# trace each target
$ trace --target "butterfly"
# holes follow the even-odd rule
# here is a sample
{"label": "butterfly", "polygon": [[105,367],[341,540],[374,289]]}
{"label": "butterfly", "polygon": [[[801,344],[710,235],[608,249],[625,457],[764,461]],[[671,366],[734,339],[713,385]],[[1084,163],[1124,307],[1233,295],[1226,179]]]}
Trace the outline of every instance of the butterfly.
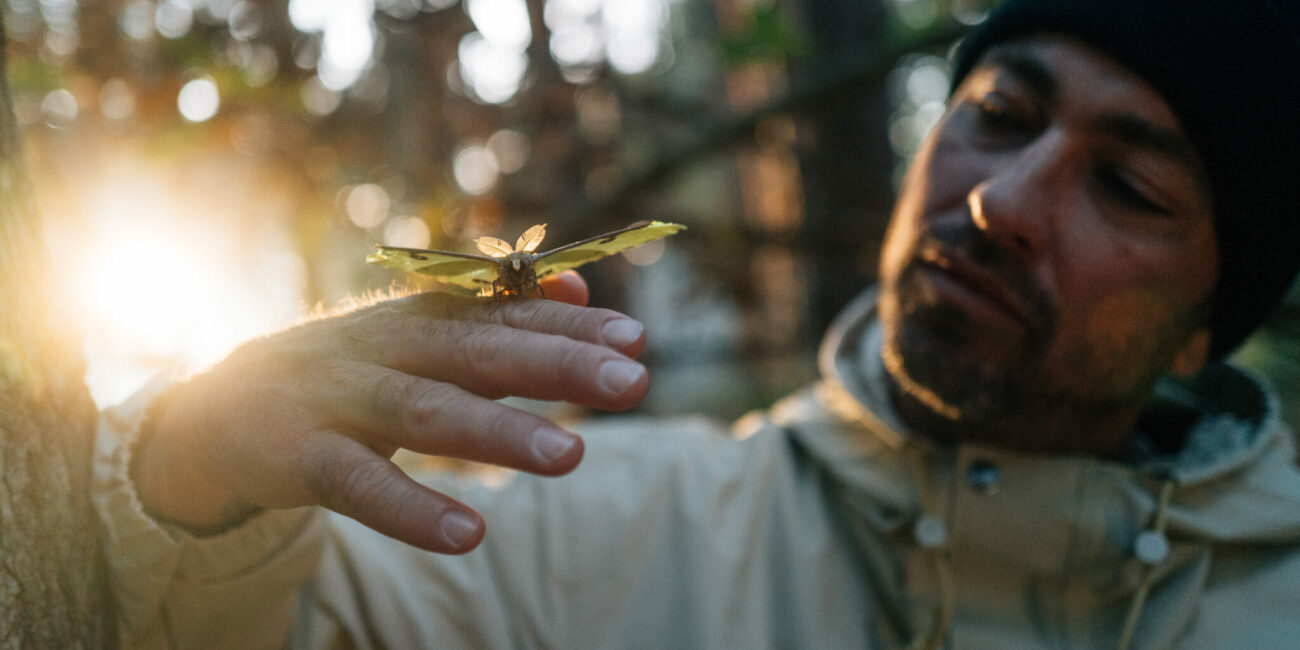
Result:
{"label": "butterfly", "polygon": [[684,229],[684,225],[655,221],[642,221],[612,232],[568,244],[540,253],[534,253],[546,235],[546,224],[533,225],[520,236],[513,247],[506,241],[490,236],[478,237],[475,242],[482,255],[445,251],[376,245],[377,252],[367,255],[367,263],[429,275],[439,282],[474,291],[479,295],[499,298],[535,295],[545,297],[537,281],[551,274],[570,269],[621,251],[674,234]]}

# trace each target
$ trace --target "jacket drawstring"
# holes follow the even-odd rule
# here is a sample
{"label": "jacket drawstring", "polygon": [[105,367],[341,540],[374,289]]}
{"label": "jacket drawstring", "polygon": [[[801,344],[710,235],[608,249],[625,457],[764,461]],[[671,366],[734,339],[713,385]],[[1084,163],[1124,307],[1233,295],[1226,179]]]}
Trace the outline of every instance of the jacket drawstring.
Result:
{"label": "jacket drawstring", "polygon": [[1118,650],[1128,650],[1137,624],[1141,616],[1154,579],[1156,567],[1168,557],[1169,545],[1165,532],[1168,520],[1169,506],[1176,483],[1171,479],[1162,484],[1157,507],[1153,515],[1149,528],[1138,535],[1133,546],[1133,553],[1143,565],[1140,583],[1131,603],[1121,636],[1117,645]]}
{"label": "jacket drawstring", "polygon": [[[948,533],[921,454],[913,452],[912,457],[920,499],[921,513],[914,526],[913,532],[916,542],[930,557],[938,586],[939,598],[936,622],[929,632],[918,634],[908,645],[909,650],[934,650],[943,646],[948,636],[952,622],[954,603],[954,583],[948,544]],[[1118,650],[1128,650],[1154,581],[1156,569],[1168,556],[1170,548],[1165,532],[1168,524],[1170,503],[1177,483],[1170,478],[1162,483],[1155,511],[1148,528],[1138,535],[1131,551],[1143,565],[1139,586],[1133,597],[1117,646]]]}
{"label": "jacket drawstring", "polygon": [[922,454],[911,453],[920,499],[921,513],[914,525],[913,532],[916,543],[923,549],[930,558],[938,587],[939,597],[937,620],[928,634],[918,634],[908,646],[909,650],[935,650],[943,646],[950,631],[954,606],[954,582],[948,545],[948,534],[940,506],[931,487]]}

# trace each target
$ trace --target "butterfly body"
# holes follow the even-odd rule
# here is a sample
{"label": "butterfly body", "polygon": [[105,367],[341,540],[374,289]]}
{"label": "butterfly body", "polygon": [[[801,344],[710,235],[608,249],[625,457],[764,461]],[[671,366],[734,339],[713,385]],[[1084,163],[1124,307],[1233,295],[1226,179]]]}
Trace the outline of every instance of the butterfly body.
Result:
{"label": "butterfly body", "polygon": [[622,229],[539,253],[534,253],[545,235],[545,223],[530,227],[517,241],[515,246],[494,237],[480,237],[474,241],[483,255],[424,249],[377,246],[377,251],[366,258],[370,263],[429,275],[440,282],[497,298],[533,296],[543,296],[539,280],[551,274],[570,269],[620,251],[674,234],[685,227],[677,224],[654,221],[637,223]]}
{"label": "butterfly body", "polygon": [[538,283],[534,255],[525,251],[515,251],[500,259],[497,279],[492,282],[492,291],[494,296],[501,297],[515,295],[521,296],[528,295],[545,296]]}

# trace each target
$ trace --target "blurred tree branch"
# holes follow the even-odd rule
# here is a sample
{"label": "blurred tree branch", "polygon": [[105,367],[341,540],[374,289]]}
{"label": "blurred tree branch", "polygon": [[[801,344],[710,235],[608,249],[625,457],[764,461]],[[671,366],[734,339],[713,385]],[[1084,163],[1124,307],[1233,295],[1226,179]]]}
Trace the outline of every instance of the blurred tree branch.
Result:
{"label": "blurred tree branch", "polygon": [[630,204],[645,192],[662,184],[687,165],[753,136],[755,127],[768,117],[800,111],[818,102],[833,101],[836,95],[863,84],[879,83],[895,66],[899,58],[910,52],[931,49],[954,41],[970,29],[963,25],[947,25],[903,42],[887,44],[862,43],[840,49],[824,61],[812,60],[807,63],[809,73],[804,80],[784,94],[748,112],[721,119],[701,129],[687,142],[661,154],[656,161],[642,169],[629,171],[624,181],[603,198],[586,201],[571,208],[576,220],[612,220],[614,215],[627,211]]}

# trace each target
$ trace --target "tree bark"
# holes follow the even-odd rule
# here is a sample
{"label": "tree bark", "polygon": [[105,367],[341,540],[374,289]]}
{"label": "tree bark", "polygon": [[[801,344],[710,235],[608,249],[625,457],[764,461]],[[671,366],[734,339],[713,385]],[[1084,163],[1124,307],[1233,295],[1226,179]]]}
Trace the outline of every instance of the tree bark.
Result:
{"label": "tree bark", "polygon": [[19,134],[3,69],[5,60],[0,53],[0,648],[101,648],[116,645],[96,522],[89,497],[95,408],[83,381],[83,363],[73,327],[55,314],[49,282],[49,258],[23,169]]}
{"label": "tree bark", "polygon": [[[811,118],[802,155],[801,175],[803,182],[805,221],[802,235],[809,271],[810,332],[823,332],[847,301],[875,279],[878,249],[893,206],[894,194],[890,181],[893,158],[887,137],[889,108],[880,83],[841,86],[836,94],[808,107],[807,116]],[[854,0],[813,0],[800,3],[817,43],[832,55],[868,43],[878,52],[885,53],[885,3],[865,3]],[[816,69],[796,70],[795,79],[816,73]]]}

